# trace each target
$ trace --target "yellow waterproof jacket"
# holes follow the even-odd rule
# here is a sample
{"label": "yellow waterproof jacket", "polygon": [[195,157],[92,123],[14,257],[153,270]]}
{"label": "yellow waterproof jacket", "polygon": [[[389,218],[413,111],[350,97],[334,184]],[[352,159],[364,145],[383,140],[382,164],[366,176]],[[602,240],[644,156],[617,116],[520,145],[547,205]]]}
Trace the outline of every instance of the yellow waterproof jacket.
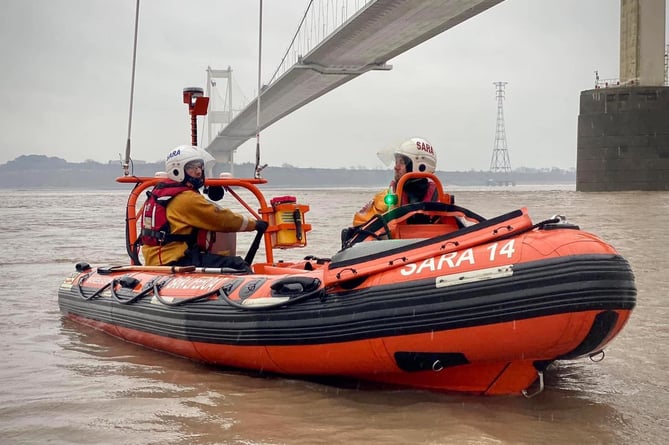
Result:
{"label": "yellow waterproof jacket", "polygon": [[[385,201],[385,197],[390,193],[395,193],[396,185],[395,181],[393,179],[388,189],[382,191],[376,194],[373,199],[362,207],[359,211],[355,213],[353,220],[353,226],[357,226],[365,223],[377,214],[382,214],[390,210],[389,206]],[[434,181],[428,179],[428,186],[423,196],[421,196],[420,201],[427,202],[439,200],[439,194]],[[399,205],[404,205],[410,203],[408,193],[405,193],[402,198],[402,203]]]}
{"label": "yellow waterproof jacket", "polygon": [[[206,199],[203,195],[196,191],[189,190],[178,194],[171,199],[166,209],[166,216],[170,226],[171,233],[187,235],[192,233],[194,228],[216,232],[230,232],[253,231],[256,227],[256,221],[227,209],[220,208]],[[167,265],[183,257],[188,247],[187,242],[173,242],[157,246],[142,246],[145,265]]]}
{"label": "yellow waterproof jacket", "polygon": [[385,202],[385,197],[389,191],[386,189],[376,194],[373,199],[363,206],[359,211],[355,213],[353,220],[353,226],[357,226],[366,222],[377,214],[382,214],[388,211],[389,207]]}

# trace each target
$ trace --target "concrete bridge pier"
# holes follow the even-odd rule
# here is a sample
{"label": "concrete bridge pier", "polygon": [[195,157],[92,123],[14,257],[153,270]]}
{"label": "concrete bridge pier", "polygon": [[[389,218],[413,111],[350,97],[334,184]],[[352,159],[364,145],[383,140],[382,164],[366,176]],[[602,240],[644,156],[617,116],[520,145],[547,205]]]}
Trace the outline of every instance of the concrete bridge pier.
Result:
{"label": "concrete bridge pier", "polygon": [[669,190],[669,90],[667,79],[667,54],[665,50],[665,0],[621,0],[620,43],[620,78],[601,82],[598,74],[595,89],[581,92],[577,145],[577,191],[653,190]]}
{"label": "concrete bridge pier", "polygon": [[599,88],[580,92],[580,112],[578,120],[577,160],[577,191],[669,190],[669,86],[651,87],[633,86],[631,87]]}

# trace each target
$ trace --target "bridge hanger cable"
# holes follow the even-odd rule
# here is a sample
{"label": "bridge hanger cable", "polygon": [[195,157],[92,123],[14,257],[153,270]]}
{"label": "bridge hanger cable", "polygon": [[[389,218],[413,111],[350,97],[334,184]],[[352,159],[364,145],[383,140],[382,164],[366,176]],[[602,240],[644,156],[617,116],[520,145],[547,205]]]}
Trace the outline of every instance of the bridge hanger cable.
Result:
{"label": "bridge hanger cable", "polygon": [[306,8],[302,18],[292,39],[285,53],[273,75],[268,83],[268,85],[272,83],[275,79],[277,75],[284,63],[290,52],[290,51],[298,37],[300,31],[307,17],[307,15],[313,3],[313,0],[310,0]]}
{"label": "bridge hanger cable", "polygon": [[262,50],[262,0],[259,0],[259,39],[258,62],[257,94],[256,113],[256,155],[255,159],[256,161],[254,174],[254,178],[260,178],[260,173],[267,165],[267,164],[260,166],[260,115],[261,93],[261,72]]}
{"label": "bridge hanger cable", "polygon": [[136,64],[137,45],[138,37],[138,27],[139,15],[140,1],[136,0],[135,23],[134,32],[133,55],[132,60],[131,83],[129,109],[128,128],[127,139],[125,151],[125,159],[121,162],[125,177],[129,175],[130,154],[131,144],[131,131],[134,95]]}

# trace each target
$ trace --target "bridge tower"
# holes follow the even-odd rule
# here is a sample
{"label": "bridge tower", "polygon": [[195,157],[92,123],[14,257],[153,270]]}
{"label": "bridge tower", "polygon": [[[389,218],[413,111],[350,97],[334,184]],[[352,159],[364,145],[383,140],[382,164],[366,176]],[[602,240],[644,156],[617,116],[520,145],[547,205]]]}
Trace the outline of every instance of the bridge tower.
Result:
{"label": "bridge tower", "polygon": [[505,96],[505,85],[509,82],[493,82],[496,87],[497,109],[496,128],[493,152],[490,164],[490,171],[492,175],[490,179],[491,184],[498,185],[508,185],[512,182],[511,177],[511,166],[508,152],[505,128],[503,103]]}
{"label": "bridge tower", "polygon": [[[230,66],[224,70],[215,70],[208,66],[206,71],[207,73],[207,81],[206,96],[210,98],[209,105],[209,110],[206,117],[207,121],[207,127],[208,143],[211,143],[221,130],[232,121],[233,117],[232,78],[232,70]],[[228,171],[232,174],[234,165],[234,150],[223,153],[212,153],[218,163],[227,164]],[[225,79],[224,88],[220,88],[219,79]],[[220,89],[224,89],[224,96],[218,93]],[[202,147],[206,145],[201,143]]]}

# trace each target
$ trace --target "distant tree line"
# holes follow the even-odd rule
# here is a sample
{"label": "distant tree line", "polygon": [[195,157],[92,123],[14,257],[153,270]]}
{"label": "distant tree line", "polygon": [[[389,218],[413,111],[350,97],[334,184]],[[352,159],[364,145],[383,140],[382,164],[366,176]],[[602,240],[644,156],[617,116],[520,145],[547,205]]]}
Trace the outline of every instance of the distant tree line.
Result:
{"label": "distant tree line", "polygon": [[[119,162],[100,163],[90,160],[80,163],[72,163],[60,158],[41,155],[23,155],[0,166],[0,188],[125,188],[129,186],[115,182],[116,177],[124,176]],[[392,171],[388,169],[366,169],[357,167],[352,169],[300,168],[287,164],[278,167],[270,166],[262,171],[262,175],[272,187],[386,187],[392,177]],[[539,169],[521,168],[513,171],[508,179],[517,184],[568,184],[575,183],[575,171],[552,168]],[[489,184],[491,180],[501,179],[487,171],[438,171],[437,175],[444,185],[472,186]],[[131,174],[138,176],[153,176],[158,171],[164,170],[164,164],[160,162],[151,163],[138,161],[133,163]],[[234,166],[234,177],[253,177],[254,167],[253,163],[241,163]],[[220,168],[215,172],[216,176],[221,172]]]}

